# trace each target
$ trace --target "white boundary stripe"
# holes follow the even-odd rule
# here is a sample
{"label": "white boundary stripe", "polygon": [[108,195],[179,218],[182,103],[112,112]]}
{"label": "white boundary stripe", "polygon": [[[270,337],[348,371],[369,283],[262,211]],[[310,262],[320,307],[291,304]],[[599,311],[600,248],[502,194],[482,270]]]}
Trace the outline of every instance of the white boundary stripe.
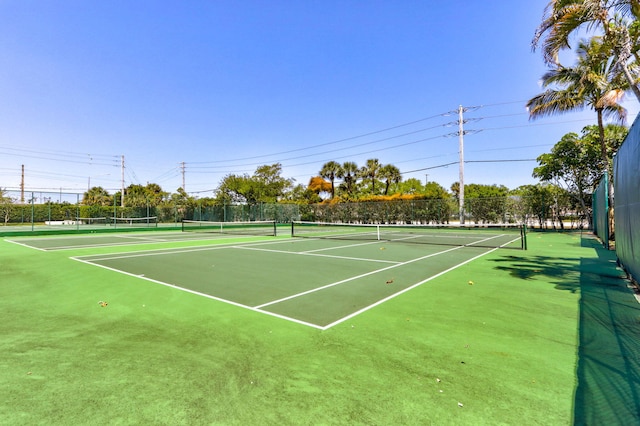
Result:
{"label": "white boundary stripe", "polygon": [[306,291],[260,305],[256,306],[257,308],[261,308],[299,297],[316,292],[342,284],[351,281],[384,271],[409,264],[445,253],[463,248],[463,246],[459,246],[443,251],[434,253],[404,262],[395,264],[390,266],[372,271],[323,286]]}
{"label": "white boundary stripe", "polygon": [[[102,260],[117,259],[132,257],[140,257],[156,255],[161,255],[197,251],[214,250],[226,248],[235,248],[279,244],[304,243],[310,239],[280,239],[274,240],[251,242],[243,243],[233,242],[209,245],[202,246],[202,245],[178,248],[162,248],[140,251],[132,253],[125,253],[107,254],[97,257],[101,255],[85,255],[75,256],[78,258],[89,258],[96,261]],[[332,249],[337,249],[350,246],[337,246]],[[301,252],[288,252],[292,254],[297,254]]]}
{"label": "white boundary stripe", "polygon": [[[152,282],[179,290],[243,308],[321,330],[326,330],[406,292],[470,262],[497,250],[499,248],[494,248],[458,264],[448,269],[410,286],[327,325],[322,326],[261,309],[261,308],[328,288],[359,278],[380,272],[459,249],[466,246],[457,246],[450,249],[435,253],[380,269],[354,277],[274,301],[253,307],[203,293],[160,281],[95,263],[93,261],[116,259],[123,257],[138,257],[135,255],[111,257],[100,259],[85,260],[81,257],[93,257],[87,256],[69,257],[72,259],[84,263]],[[225,245],[211,246],[200,248],[202,250],[222,248],[242,248],[238,245]],[[292,241],[286,240],[251,243],[246,245],[262,245]],[[169,254],[176,251],[164,253],[147,253],[147,255],[160,254]],[[305,254],[305,252],[285,252],[291,254]],[[510,242],[519,240],[517,238]],[[183,252],[181,249],[176,252]]]}
{"label": "white boundary stripe", "polygon": [[28,245],[21,242],[15,241],[16,240],[5,239],[4,241],[18,245],[31,249],[33,249],[41,251],[46,252],[47,250]]}
{"label": "white boundary stripe", "polygon": [[[313,253],[323,251],[333,250],[346,248],[362,246],[369,245],[380,244],[384,242],[385,241],[381,241],[375,240],[377,241],[373,241],[362,243],[344,245],[336,247],[330,247],[318,249],[310,250],[309,250],[304,253]],[[313,239],[316,240],[320,240],[318,239]]]}
{"label": "white boundary stripe", "polygon": [[392,299],[417,287],[436,278],[441,276],[466,264],[499,249],[495,248],[469,259],[443,271],[410,286],[400,291],[378,301],[366,307],[352,313],[334,322],[322,327],[322,330],[326,330],[345,321],[354,317],[379,305]]}
{"label": "white boundary stripe", "polygon": [[[148,238],[144,242],[144,237],[139,237],[116,235],[102,235],[105,237],[113,237],[132,240],[143,240],[134,242],[129,241],[125,242],[97,243],[86,245],[75,245],[61,246],[46,248],[40,248],[23,243],[16,243],[35,249],[43,251],[60,251],[86,249],[93,248],[110,247],[133,246],[145,244],[166,243],[174,243],[198,241],[213,240],[224,240],[234,238],[255,238],[250,236],[233,236],[217,238],[206,238],[200,237],[196,238],[174,239],[164,239],[160,240],[156,239]],[[45,239],[39,238],[37,241],[47,240]],[[88,238],[96,236],[85,236]],[[84,238],[79,236],[75,238]],[[63,238],[55,238],[59,240]],[[6,240],[12,242],[14,241],[8,240]]]}
{"label": "white boundary stripe", "polygon": [[334,255],[321,254],[317,254],[309,252],[294,252],[283,250],[264,249],[252,247],[236,246],[231,247],[233,248],[247,250],[251,250],[267,252],[280,253],[295,255],[311,256],[332,258],[348,260],[362,261],[382,263],[388,263],[395,264],[402,263],[399,261],[393,261],[376,259],[364,258],[351,257]]}
{"label": "white boundary stripe", "polygon": [[158,284],[207,298],[257,312],[263,314],[265,314],[315,328],[322,329],[322,326],[293,318],[267,311],[260,310],[260,309],[214,296],[161,281],[149,278],[144,276],[131,273],[95,263],[74,257],[70,257],[70,259],[87,264],[103,268],[112,271],[152,282]]}
{"label": "white boundary stripe", "polygon": [[[93,258],[90,260],[101,260],[118,259],[130,257],[139,257],[170,254],[197,251],[214,250],[226,248],[233,248],[234,246],[238,246],[238,242],[229,242],[229,243],[209,245],[204,245],[176,248],[163,248],[153,249],[129,253],[105,254],[104,257],[97,257],[101,255],[85,255],[75,256],[78,258]],[[277,241],[269,241],[251,242],[243,243],[248,246],[257,245],[272,244],[283,243],[285,240],[279,240]]]}

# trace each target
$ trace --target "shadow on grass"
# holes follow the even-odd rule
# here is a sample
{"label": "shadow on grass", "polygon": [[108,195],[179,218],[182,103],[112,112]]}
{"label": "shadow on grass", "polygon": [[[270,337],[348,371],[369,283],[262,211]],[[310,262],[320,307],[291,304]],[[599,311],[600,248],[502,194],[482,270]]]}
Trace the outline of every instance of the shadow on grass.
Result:
{"label": "shadow on grass", "polygon": [[601,243],[591,236],[583,235],[580,242],[581,247],[596,250],[597,258],[530,256],[505,256],[495,261],[499,263],[496,269],[507,271],[514,277],[525,281],[535,278],[548,279],[557,289],[580,293],[579,342],[576,376],[577,384],[574,397],[574,425],[640,425],[640,305],[629,288],[623,272],[617,267],[615,253],[604,248]]}
{"label": "shadow on grass", "polygon": [[623,273],[616,266],[614,252],[606,250],[598,241],[592,238],[583,238],[582,247],[591,247],[597,251],[598,259],[582,258],[580,264],[580,287],[581,291],[577,375],[574,410],[574,425],[606,424],[635,425],[640,424],[640,307],[628,285]]}
{"label": "shadow on grass", "polygon": [[555,285],[557,289],[576,292],[580,289],[580,284],[576,278],[576,275],[579,271],[578,264],[579,258],[561,258],[549,256],[525,256],[508,255],[495,260],[499,264],[495,269],[507,272],[515,278],[523,280],[530,280],[541,277],[550,280],[549,282]]}
{"label": "shadow on grass", "polygon": [[617,267],[615,253],[604,248],[601,243],[591,236],[583,235],[580,242],[581,247],[596,250],[597,258],[590,257],[512,256],[504,256],[497,260],[496,269],[502,270],[521,280],[546,279],[558,289],[580,293],[580,317],[578,326],[579,340],[576,375],[577,383],[574,402],[574,425],[640,425],[640,306],[628,284],[623,271]]}

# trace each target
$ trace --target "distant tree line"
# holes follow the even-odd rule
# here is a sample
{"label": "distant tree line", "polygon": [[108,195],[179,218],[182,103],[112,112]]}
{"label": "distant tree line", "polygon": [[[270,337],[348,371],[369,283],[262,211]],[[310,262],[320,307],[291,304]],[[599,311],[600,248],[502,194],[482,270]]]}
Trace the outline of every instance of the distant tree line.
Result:
{"label": "distant tree line", "polygon": [[[330,161],[323,165],[316,176],[311,177],[307,185],[295,184],[294,179],[282,177],[282,167],[279,163],[259,166],[253,174],[229,174],[222,179],[212,197],[193,197],[180,188],[173,193],[165,191],[158,184],[130,185],[124,189],[124,201],[120,191],[111,194],[102,187],[93,187],[84,193],[80,208],[57,206],[49,201],[49,207],[39,209],[33,213],[38,219],[55,218],[96,217],[117,215],[123,217],[133,216],[162,215],[162,220],[177,220],[199,209],[232,205],[289,204],[307,205],[322,204],[332,205],[358,203],[438,200],[421,213],[426,220],[446,221],[455,210],[459,195],[459,182],[454,182],[448,190],[436,182],[423,183],[414,177],[403,181],[401,171],[393,164],[383,164],[377,159],[368,159],[362,168],[352,161],[341,163]],[[580,135],[573,133],[566,134],[554,146],[550,152],[539,156],[532,175],[542,181],[535,185],[526,185],[513,189],[500,185],[465,184],[465,211],[471,221],[494,222],[511,219],[506,217],[514,214],[545,227],[548,220],[561,226],[567,220],[591,220],[591,195],[602,174],[610,165],[611,159],[604,160],[601,155],[600,131],[597,125],[584,127]],[[0,188],[0,218],[5,223],[18,221],[31,211],[17,209],[15,201]],[[605,126],[605,143],[609,157],[616,152],[628,131],[622,126],[610,124]]]}

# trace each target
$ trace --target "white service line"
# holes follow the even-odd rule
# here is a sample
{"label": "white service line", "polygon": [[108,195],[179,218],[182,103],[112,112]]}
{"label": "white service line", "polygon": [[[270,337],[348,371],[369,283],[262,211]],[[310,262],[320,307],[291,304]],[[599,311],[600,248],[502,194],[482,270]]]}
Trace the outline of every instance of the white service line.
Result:
{"label": "white service line", "polygon": [[323,286],[273,301],[260,305],[256,306],[256,308],[261,308],[306,295],[342,284],[351,281],[371,275],[391,269],[409,264],[432,257],[463,248],[465,246],[458,246],[453,248],[439,252],[434,253],[424,256],[407,261],[399,263],[383,268],[372,271]]}
{"label": "white service line", "polygon": [[283,319],[300,324],[319,329],[322,329],[322,326],[271,312],[261,310],[257,308],[207,294],[168,283],[146,277],[142,275],[135,274],[124,271],[106,266],[94,263],[73,257],[71,259],[94,266],[97,266],[112,271],[138,278],[186,292],[239,307],[263,314],[265,314]]}
{"label": "white service line", "polygon": [[325,330],[345,321],[379,305],[400,295],[413,289],[425,283],[445,274],[481,257],[499,249],[495,248],[476,256],[438,273],[428,278],[410,286],[402,290],[361,309],[346,316],[321,328]]}
{"label": "white service line", "polygon": [[314,256],[340,259],[372,262],[385,263],[390,263],[395,264],[402,263],[399,261],[393,261],[376,259],[352,257],[333,255],[322,254],[318,254],[306,251],[304,252],[294,252],[283,250],[264,249],[252,247],[238,246],[233,246],[233,248],[247,250],[251,250],[267,252],[280,253],[292,255]]}
{"label": "white service line", "polygon": [[17,241],[8,239],[5,239],[5,241],[11,243],[22,246],[28,248],[37,250],[42,251],[48,251],[44,249],[31,246]]}
{"label": "white service line", "polygon": [[305,251],[304,253],[313,253],[323,251],[333,250],[346,248],[362,246],[368,245],[379,244],[383,243],[385,241],[381,241],[378,240],[374,241],[370,241],[365,243],[361,243],[344,245],[336,247],[330,247],[312,250]]}

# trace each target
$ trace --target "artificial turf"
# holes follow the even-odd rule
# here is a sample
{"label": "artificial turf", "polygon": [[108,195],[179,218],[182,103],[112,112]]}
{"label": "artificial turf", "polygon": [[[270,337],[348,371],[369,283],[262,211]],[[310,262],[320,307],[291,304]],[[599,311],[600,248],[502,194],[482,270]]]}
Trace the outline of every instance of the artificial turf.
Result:
{"label": "artificial turf", "polygon": [[262,424],[401,424],[405,425],[450,424],[590,424],[638,422],[638,386],[636,323],[640,318],[637,303],[613,260],[613,253],[605,251],[591,237],[577,233],[530,233],[528,251],[499,250],[465,265],[325,331],[304,326],[69,259],[77,251],[41,252],[0,240],[0,424]]}

